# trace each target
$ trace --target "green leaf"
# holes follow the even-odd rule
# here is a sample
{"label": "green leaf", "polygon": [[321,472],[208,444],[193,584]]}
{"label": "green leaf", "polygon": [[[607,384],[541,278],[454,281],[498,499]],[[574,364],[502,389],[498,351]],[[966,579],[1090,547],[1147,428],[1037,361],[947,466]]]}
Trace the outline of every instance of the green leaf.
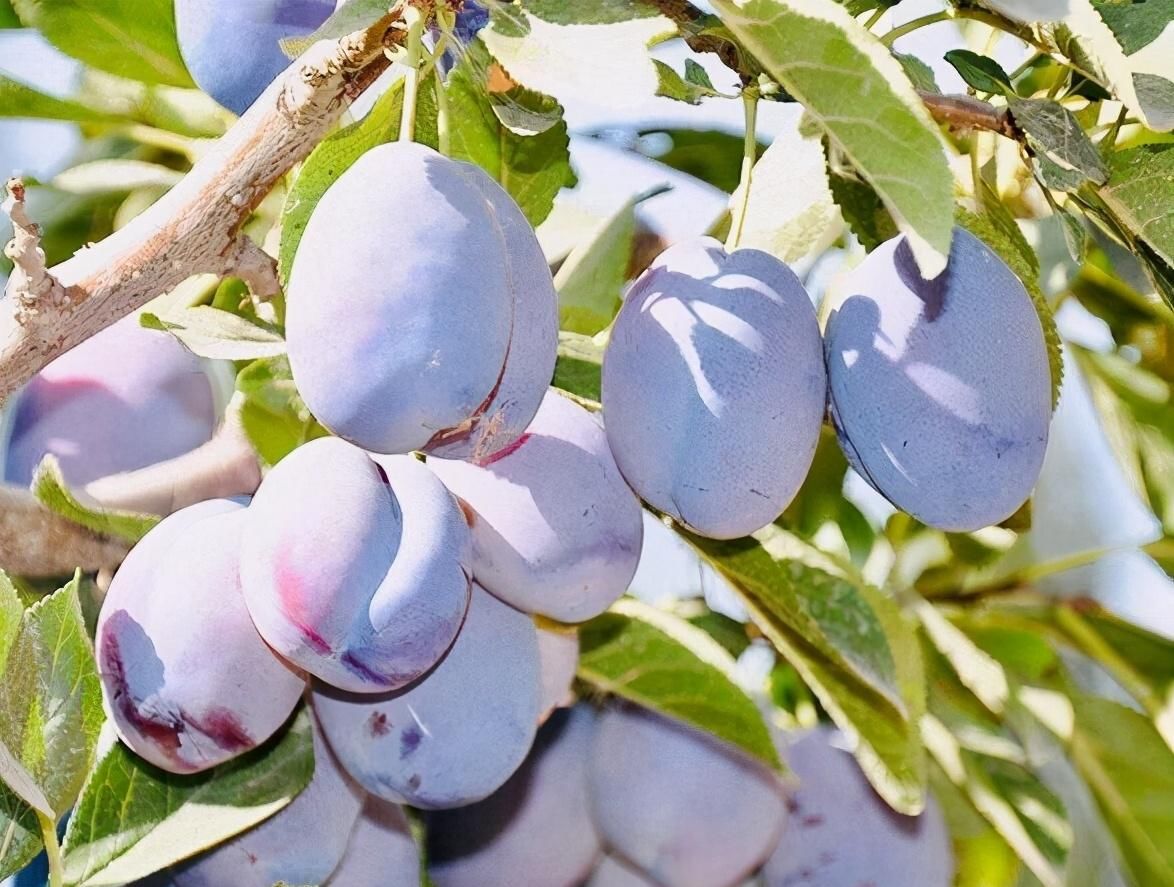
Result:
{"label": "green leaf", "polygon": [[[93,758],[98,732],[103,719],[99,680],[79,601],[79,576],[22,614],[18,634],[13,638],[0,683],[0,743],[19,766],[21,778],[30,780],[48,809],[47,819],[54,820],[68,810],[80,791]],[[5,840],[0,877],[25,865],[41,847],[41,831],[34,810],[7,786],[0,786],[0,831]],[[5,578],[4,607],[10,618],[13,611],[11,587]],[[29,795],[26,782],[20,794]]]}
{"label": "green leaf", "polygon": [[704,69],[691,59],[686,59],[686,73],[684,77],[668,64],[657,59],[652,59],[658,74],[658,84],[656,95],[696,105],[700,103],[704,98],[722,96],[713,85]]}
{"label": "green leaf", "polygon": [[599,690],[616,695],[709,732],[779,771],[782,767],[769,732],[755,703],[746,695],[730,677],[734,659],[702,630],[663,612],[626,598],[607,613],[581,626],[579,631],[581,651],[578,677]]}
{"label": "green leaf", "polygon": [[[788,128],[779,133],[754,166],[745,223],[738,246],[762,250],[787,263],[793,263],[828,245],[841,231],[840,217],[828,181],[825,156],[821,140],[818,136],[805,135],[800,128]],[[731,201],[732,206],[738,207],[741,193],[740,187]]]}
{"label": "green leaf", "polygon": [[618,311],[633,252],[636,227],[635,207],[641,198],[637,197],[625,203],[593,232],[584,243],[574,249],[561,266],[555,278],[555,284],[559,294],[560,326],[563,330],[592,336],[607,327]]}
{"label": "green leaf", "polygon": [[299,446],[311,440],[328,435],[328,431],[316,422],[297,391],[287,359],[283,357],[259,359],[243,369],[237,376],[236,389],[243,398],[240,416],[246,435],[262,460],[269,465],[274,465]]}
{"label": "green leaf", "polygon": [[924,804],[925,760],[916,726],[925,705],[925,686],[919,647],[912,628],[893,601],[848,574],[827,556],[772,524],[744,540],[714,541],[681,532],[694,548],[734,586],[750,612],[751,618],[803,678],[840,728],[860,739],[855,752],[868,779],[891,806],[902,812],[918,813]]}
{"label": "green leaf", "polygon": [[896,223],[873,187],[859,177],[853,169],[829,166],[828,182],[834,200],[843,218],[866,250],[870,251],[899,234]]}
{"label": "green leaf", "polygon": [[1092,791],[1111,830],[1136,883],[1154,887],[1174,884],[1174,806],[1167,802],[1174,794],[1174,758],[1153,726],[1143,715],[1111,701],[1077,694],[1072,700],[1075,719],[1068,746],[1074,763]]}
{"label": "green leaf", "polygon": [[541,10],[555,21],[534,14],[526,3],[524,9],[502,3],[494,4],[490,26],[482,31],[479,38],[514,81],[540,93],[568,100],[592,96],[606,96],[611,107],[632,106],[655,94],[658,84],[657,72],[647,51],[650,45],[677,34],[677,27],[659,12],[643,18],[614,14],[614,1],[603,5],[592,3],[551,3]]}
{"label": "green leaf", "polygon": [[46,119],[72,121],[84,123],[102,123],[122,120],[121,116],[90,108],[77,102],[50,96],[24,84],[0,75],[0,118]]}
{"label": "green leaf", "polygon": [[1145,241],[1169,268],[1174,268],[1174,145],[1147,145],[1115,153],[1109,158],[1110,174],[1108,181],[1099,191],[1100,196],[1130,234]]}
{"label": "green leaf", "polygon": [[743,143],[743,137],[715,130],[663,129],[652,129],[639,133],[643,137],[652,136],[651,143],[666,142],[672,147],[646,155],[662,164],[685,173],[728,193],[732,193],[739,185]]}
{"label": "green leaf", "polygon": [[[570,162],[568,129],[562,118],[562,108],[552,97],[517,86],[504,93],[488,93],[483,73],[488,61],[488,53],[479,41],[469,46],[449,78],[448,87],[451,157],[477,164],[499,182],[518,204],[532,225],[537,226],[550,214],[556,194],[564,187],[574,185],[575,177]],[[506,123],[520,116],[539,118],[547,125],[531,135],[521,135]]]}
{"label": "green leaf", "polygon": [[1039,284],[1039,267],[1037,257],[1008,213],[1001,215],[998,210],[978,215],[959,207],[957,211],[958,223],[979,238],[1000,256],[1023,283],[1035,306],[1045,338],[1052,381],[1052,400],[1053,410],[1058,403],[1063,377],[1063,361],[1060,339],[1051,307]]}
{"label": "green leaf", "polygon": [[[1108,179],[1108,171],[1098,151],[1079,124],[1072,112],[1057,102],[1049,99],[1013,99],[1008,104],[1016,124],[1024,131],[1031,149],[1062,169],[1079,174],[1075,179],[1076,187],[1086,179],[1101,185]],[[1071,186],[1064,190],[1076,190]]]}
{"label": "green leaf", "polygon": [[230,360],[253,360],[268,357],[275,357],[285,353],[285,343],[279,331],[268,325],[252,321],[234,313],[207,306],[177,309],[164,316],[145,312],[140,315],[140,323],[145,328],[169,332],[194,354],[204,358]]}
{"label": "green leaf", "polygon": [[243,756],[204,773],[187,776],[170,774],[143,761],[113,738],[88,778],[68,828],[63,849],[67,884],[92,887],[120,885],[134,881],[198,853],[256,825],[285,807],[310,781],[315,766],[309,714],[303,710],[280,737]]}
{"label": "green leaf", "polygon": [[13,4],[25,25],[35,28],[61,51],[100,70],[142,82],[182,87],[194,86],[180,55],[177,41],[173,0],[13,0]]}
{"label": "green leaf", "polygon": [[12,6],[11,0],[0,0],[0,29],[18,28],[23,27]]}
{"label": "green leaf", "polygon": [[999,63],[989,57],[964,49],[948,51],[944,57],[956,70],[968,85],[979,91],[1006,96],[1015,96],[1015,91],[1008,75]]}
{"label": "green leaf", "polygon": [[953,180],[938,130],[899,63],[841,7],[828,0],[715,0],[714,6],[725,24],[776,80],[800,102],[873,187],[909,239],[924,276],[934,277],[944,269],[949,250],[953,215]]}
{"label": "green leaf", "polygon": [[109,159],[83,163],[65,170],[54,177],[49,184],[58,190],[75,194],[97,194],[132,191],[141,188],[161,188],[168,189],[178,183],[184,176],[178,171],[158,164],[128,159]]}
{"label": "green leaf", "polygon": [[916,89],[926,92],[941,94],[941,90],[938,85],[932,68],[917,56],[910,54],[894,53],[894,57],[900,62],[906,74]]}
{"label": "green leaf", "polygon": [[582,399],[598,404],[601,400],[601,379],[603,348],[590,337],[580,334],[563,331],[559,335],[559,346],[553,385]]}
{"label": "green leaf", "polygon": [[56,457],[46,454],[35,472],[31,487],[34,496],[49,510],[100,535],[137,542],[161,520],[157,516],[107,509],[100,506],[80,502],[70,490],[65,480]]}
{"label": "green leaf", "polygon": [[1096,11],[1110,28],[1126,53],[1133,54],[1155,41],[1174,19],[1174,0],[1143,0],[1139,2],[1123,2],[1119,0],[1092,0]]}

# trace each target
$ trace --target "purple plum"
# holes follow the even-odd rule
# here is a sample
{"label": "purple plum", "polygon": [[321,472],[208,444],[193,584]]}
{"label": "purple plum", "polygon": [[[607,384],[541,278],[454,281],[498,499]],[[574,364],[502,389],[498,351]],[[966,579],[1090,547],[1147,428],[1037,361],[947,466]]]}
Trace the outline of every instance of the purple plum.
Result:
{"label": "purple plum", "polygon": [[365,789],[387,800],[426,809],[444,809],[476,802],[496,791],[522,763],[534,739],[540,702],[540,667],[537,634],[532,618],[508,606],[474,584],[468,615],[456,642],[433,671],[403,690],[379,696],[350,694],[321,684],[315,686],[313,702],[328,739],[344,766]]}
{"label": "purple plum", "polygon": [[545,722],[555,710],[573,703],[572,685],[577,672],[580,652],[578,633],[575,628],[539,619],[535,621],[538,628],[538,644],[541,672],[541,699],[539,722]]}
{"label": "purple plum", "polygon": [[956,228],[946,272],[932,281],[923,280],[905,238],[890,240],[867,257],[845,282],[849,296],[827,322],[826,345],[832,414],[844,453],[858,473],[896,506],[931,526],[950,531],[970,531],[1002,521],[1016,511],[1029,495],[1042,467],[1051,413],[1051,386],[1046,344],[1038,315],[1021,280],[988,246],[964,229]]}
{"label": "purple plum", "polygon": [[615,459],[627,481],[644,500],[701,535],[723,539],[744,536],[772,522],[794,498],[812,463],[825,410],[826,384],[819,328],[811,301],[797,277],[783,263],[763,252],[747,249],[728,254],[716,240],[705,238],[677,244],[664,252],[630,288],[615,323],[603,362],[602,393],[604,424]]}
{"label": "purple plum", "polygon": [[601,716],[591,757],[590,789],[594,819],[607,845],[658,883],[680,887],[731,887],[760,866],[777,843],[787,813],[781,783],[768,769],[707,734],[639,707],[619,707]]}
{"label": "purple plum", "polygon": [[642,510],[612,458],[604,431],[589,412],[551,389],[526,433],[509,447],[478,463],[432,460],[429,464],[453,494],[463,501],[472,514],[473,575],[486,589],[517,608],[564,622],[580,622],[598,615],[623,594],[636,570],[643,535]]}
{"label": "purple plum", "polygon": [[523,883],[530,887],[577,887],[590,872],[602,849],[591,820],[587,794],[587,769],[596,718],[593,708],[582,705],[558,713],[543,726],[525,763],[498,791],[479,803],[430,815],[428,822],[428,856],[430,876],[437,887],[509,887]]}
{"label": "purple plum", "polygon": [[239,115],[244,113],[265,90],[291,63],[278,44],[283,38],[309,36],[335,11],[336,0],[175,0],[175,12],[180,50],[189,71],[199,87],[226,108]]}
{"label": "purple plum", "polygon": [[323,883],[339,865],[356,829],[364,802],[364,793],[346,776],[316,728],[314,734],[315,771],[311,783],[284,808],[258,826],[218,846],[174,872],[175,887],[270,887],[279,880],[294,885]]}
{"label": "purple plum", "polygon": [[11,483],[27,486],[43,456],[56,455],[68,484],[79,487],[105,476],[143,468],[188,452],[211,439],[217,420],[215,400],[211,382],[200,361],[169,334],[143,329],[133,317],[118,322],[52,362],[25,387],[15,403],[15,414],[1,478]]}
{"label": "purple plum", "polygon": [[342,863],[324,883],[324,887],[419,887],[421,866],[419,850],[412,836],[406,816],[399,806],[372,796],[368,796],[362,813],[352,832]]}
{"label": "purple plum", "polygon": [[248,616],[238,577],[240,539],[246,512],[241,504],[226,500],[212,500],[184,509],[161,522],[137,544],[116,573],[102,607],[96,631],[96,656],[103,687],[105,708],[124,742],[139,756],[172,773],[193,773],[218,765],[264,742],[287,720],[305,688],[305,678],[280,660],[265,644]]}
{"label": "purple plum", "polygon": [[608,855],[602,858],[584,887],[659,887],[655,883],[649,880],[641,873],[631,868],[626,864],[612,856]]}
{"label": "purple plum", "polygon": [[947,887],[954,883],[954,859],[950,837],[941,810],[931,796],[922,815],[911,817],[895,813],[871,787],[836,729],[824,727],[800,734],[782,753],[799,781],[799,788],[791,792],[787,803],[791,814],[783,837],[764,867],[764,880],[768,887],[838,887],[868,883],[872,887],[907,887],[915,871],[917,887]]}
{"label": "purple plum", "polygon": [[322,438],[303,445],[280,462],[263,481],[249,508],[242,540],[241,580],[247,605],[260,634],[280,654],[331,685],[354,692],[382,692],[408,685],[434,666],[456,638],[470,597],[470,531],[458,503],[425,465],[410,456],[384,457],[378,463],[357,447],[337,438]]}
{"label": "purple plum", "polygon": [[536,237],[509,196],[481,170],[417,144],[394,143],[370,149],[330,187],[313,212],[292,270],[288,289],[287,342],[294,379],[312,413],[336,434],[370,451],[392,454],[422,450],[449,457],[485,457],[513,442],[533,417],[549,383],[557,350],[556,295]]}

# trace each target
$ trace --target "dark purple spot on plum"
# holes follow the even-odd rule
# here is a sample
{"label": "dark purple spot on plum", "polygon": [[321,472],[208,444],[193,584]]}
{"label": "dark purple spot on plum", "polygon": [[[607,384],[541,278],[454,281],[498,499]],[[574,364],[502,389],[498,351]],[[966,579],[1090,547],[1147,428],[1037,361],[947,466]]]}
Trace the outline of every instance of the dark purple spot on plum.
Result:
{"label": "dark purple spot on plum", "polygon": [[413,774],[408,781],[408,787],[414,791],[418,790],[421,784],[421,777],[417,774]]}
{"label": "dark purple spot on plum", "polygon": [[803,817],[801,821],[802,826],[806,828],[816,827],[822,825],[825,821],[824,815],[814,814]]}
{"label": "dark purple spot on plum", "polygon": [[401,760],[409,756],[415,752],[419,746],[422,739],[422,735],[421,731],[414,727],[410,727],[401,733],[400,746],[400,756]]}
{"label": "dark purple spot on plum", "polygon": [[388,684],[388,678],[373,670],[355,656],[353,652],[349,651],[340,656],[340,661],[346,669],[368,683],[382,687]]}
{"label": "dark purple spot on plum", "polygon": [[105,624],[100,666],[102,674],[106,681],[112,703],[129,726],[170,758],[179,762],[180,735],[184,730],[184,725],[179,718],[155,710],[147,714],[141,711],[130,689],[120,645],[119,634],[123,628],[132,629],[142,632],[142,628],[124,611],[118,611]]}
{"label": "dark purple spot on plum", "polygon": [[799,812],[801,808],[800,802],[795,797],[788,797],[786,800],[786,806],[788,813],[795,814]]}
{"label": "dark purple spot on plum", "polygon": [[509,445],[487,457],[476,462],[481,467],[487,467],[505,458],[514,453],[527,443],[531,435],[528,433],[524,433]]}
{"label": "dark purple spot on plum", "polygon": [[948,290],[950,270],[948,266],[939,276],[930,280],[923,278],[907,239],[902,239],[895,252],[894,260],[896,269],[904,284],[921,299],[925,306],[925,317],[928,322],[934,322],[941,314],[945,306],[945,298]]}
{"label": "dark purple spot on plum", "polygon": [[222,749],[231,752],[238,752],[251,748],[255,743],[233,712],[223,708],[210,709],[202,718],[197,720],[184,713],[185,719]]}
{"label": "dark purple spot on plum", "polygon": [[387,735],[391,728],[387,715],[382,712],[374,712],[368,720],[368,729],[372,737],[381,737]]}
{"label": "dark purple spot on plum", "polygon": [[375,466],[382,483],[387,487],[391,486],[389,478],[383,466],[377,462],[374,462]]}

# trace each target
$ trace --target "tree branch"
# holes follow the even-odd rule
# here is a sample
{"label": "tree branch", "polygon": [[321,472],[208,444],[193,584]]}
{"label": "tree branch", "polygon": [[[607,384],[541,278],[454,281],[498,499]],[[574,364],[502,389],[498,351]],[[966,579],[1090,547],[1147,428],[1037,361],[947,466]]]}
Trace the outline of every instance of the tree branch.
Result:
{"label": "tree branch", "polygon": [[[0,303],[0,404],[53,359],[196,273],[245,274],[246,282],[265,290],[256,296],[272,295],[277,281],[267,265],[259,270],[255,248],[241,239],[240,228],[277,181],[316,146],[343,113],[346,99],[363,91],[388,67],[385,47],[403,42],[402,13],[409,0],[398,0],[390,12],[371,27],[334,41],[321,41],[309,49],[255,104],[175,188],[123,229],[46,272],[39,253],[35,226],[18,223],[19,272],[12,276],[7,291],[12,300]],[[18,220],[23,211],[22,195],[9,199]]]}
{"label": "tree branch", "polygon": [[1015,122],[1009,109],[1005,107],[997,107],[989,103],[967,95],[944,95],[918,90],[919,95],[932,116],[938,123],[957,129],[982,129],[997,133],[1013,140],[1018,140],[1022,135]]}

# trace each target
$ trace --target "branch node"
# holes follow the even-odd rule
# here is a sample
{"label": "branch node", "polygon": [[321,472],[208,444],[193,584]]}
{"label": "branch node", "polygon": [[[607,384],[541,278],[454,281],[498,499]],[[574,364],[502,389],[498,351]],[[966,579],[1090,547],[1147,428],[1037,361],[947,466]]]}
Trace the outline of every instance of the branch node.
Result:
{"label": "branch node", "polygon": [[0,208],[12,219],[15,237],[5,246],[4,253],[15,264],[8,288],[17,322],[23,326],[32,322],[47,308],[63,308],[69,305],[69,295],[66,289],[48,270],[44,253],[41,247],[41,229],[29,216],[25,205],[26,189],[21,178],[12,178],[7,183],[7,196]]}
{"label": "branch node", "polygon": [[241,279],[247,286],[255,299],[266,301],[282,293],[276,260],[262,249],[258,244],[246,235],[240,235],[235,242],[223,270],[224,276],[232,276]]}

